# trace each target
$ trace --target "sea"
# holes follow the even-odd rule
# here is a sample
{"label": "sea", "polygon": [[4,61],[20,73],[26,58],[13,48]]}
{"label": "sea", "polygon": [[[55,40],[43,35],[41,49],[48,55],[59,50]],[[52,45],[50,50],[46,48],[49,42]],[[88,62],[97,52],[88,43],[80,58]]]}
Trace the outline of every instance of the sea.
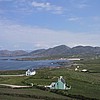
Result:
{"label": "sea", "polygon": [[68,63],[69,66],[70,62],[67,60],[44,60],[30,61],[19,61],[14,59],[18,58],[22,58],[20,57],[24,58],[21,56],[17,57],[0,57],[0,70],[21,70],[34,69],[46,67],[60,67],[61,65],[57,62],[64,62]]}

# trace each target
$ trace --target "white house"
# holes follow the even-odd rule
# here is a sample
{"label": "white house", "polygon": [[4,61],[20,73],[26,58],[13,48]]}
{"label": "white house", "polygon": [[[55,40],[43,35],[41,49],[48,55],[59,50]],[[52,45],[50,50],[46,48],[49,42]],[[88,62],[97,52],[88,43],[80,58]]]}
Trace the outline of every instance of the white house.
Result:
{"label": "white house", "polygon": [[35,72],[37,71],[33,70],[28,69],[26,72],[26,76],[36,75],[35,74],[37,73]]}

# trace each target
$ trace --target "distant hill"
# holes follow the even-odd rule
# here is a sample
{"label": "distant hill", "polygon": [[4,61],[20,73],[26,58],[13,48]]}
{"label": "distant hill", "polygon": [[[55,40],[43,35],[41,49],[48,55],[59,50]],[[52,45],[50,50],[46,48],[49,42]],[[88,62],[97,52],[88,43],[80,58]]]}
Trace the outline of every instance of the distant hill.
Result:
{"label": "distant hill", "polygon": [[71,48],[65,45],[59,45],[61,46],[52,47],[54,48],[45,49],[41,49],[35,50],[31,52],[28,53],[28,52],[21,50],[10,51],[6,50],[0,50],[0,56],[20,56],[24,55],[27,56],[42,57],[55,56],[64,55],[68,56],[66,55],[94,55],[92,54],[96,55],[99,54],[100,56],[100,47],[85,46],[78,46]]}
{"label": "distant hill", "polygon": [[40,50],[36,50],[29,53],[26,55],[33,56],[38,55],[42,53],[43,51],[44,53],[46,49],[38,49]]}
{"label": "distant hill", "polygon": [[19,56],[27,54],[29,52],[27,52],[23,50],[17,50],[13,51],[5,50],[0,50],[0,56]]}
{"label": "distant hill", "polygon": [[71,48],[67,46],[63,45],[59,45],[61,46],[57,46],[53,48],[50,48],[46,50],[41,53],[40,52],[40,56],[50,56],[61,55],[68,54],[69,53]]}
{"label": "distant hill", "polygon": [[100,54],[100,47],[96,47],[88,46],[75,46],[77,47],[73,47],[71,50],[72,54]]}
{"label": "distant hill", "polygon": [[[39,56],[45,57],[49,56],[53,56],[66,55],[66,56],[69,55],[87,55],[100,54],[100,47],[85,46],[78,46],[71,48],[65,45],[59,45],[61,46],[57,46],[53,48],[51,48],[44,50],[40,51],[42,50],[39,50],[39,53],[35,54],[36,57],[36,55]],[[34,52],[33,50],[33,54],[31,51],[31,55],[34,56]]]}

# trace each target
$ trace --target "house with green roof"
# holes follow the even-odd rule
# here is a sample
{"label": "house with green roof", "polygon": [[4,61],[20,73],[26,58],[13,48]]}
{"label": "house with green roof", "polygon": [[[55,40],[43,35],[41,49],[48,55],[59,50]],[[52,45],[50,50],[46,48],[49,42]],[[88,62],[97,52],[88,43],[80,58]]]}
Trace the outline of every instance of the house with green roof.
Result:
{"label": "house with green roof", "polygon": [[60,78],[59,77],[57,82],[52,82],[51,85],[47,86],[44,86],[49,88],[52,89],[60,89],[67,90],[71,89],[71,87],[67,85],[65,81],[61,75]]}

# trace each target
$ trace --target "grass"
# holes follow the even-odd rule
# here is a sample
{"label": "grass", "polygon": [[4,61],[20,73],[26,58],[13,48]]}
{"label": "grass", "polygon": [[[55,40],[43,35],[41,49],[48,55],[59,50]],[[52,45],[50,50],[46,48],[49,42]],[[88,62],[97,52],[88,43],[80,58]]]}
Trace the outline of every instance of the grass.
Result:
{"label": "grass", "polygon": [[[1,97],[3,95],[5,95],[11,97],[13,97],[18,98],[16,97],[23,98],[27,98],[27,100],[30,99],[34,99],[32,98],[36,99],[40,99],[38,100],[43,99],[44,100],[44,98],[48,98],[48,100],[50,99],[51,100],[64,100],[67,98],[65,96],[57,95],[59,94],[52,93],[48,91],[44,91],[39,89],[32,89],[34,88],[30,89],[14,89],[6,88],[6,90],[5,92],[5,88],[2,88],[0,92]],[[11,100],[13,100],[12,98]]]}
{"label": "grass", "polygon": [[[22,97],[17,97],[5,95],[4,97],[4,95],[0,95],[0,99],[3,100],[34,100],[32,99],[34,98],[28,98],[24,97],[26,98]],[[35,100],[40,100],[41,99],[34,99]],[[41,100],[44,100],[42,98]]]}
{"label": "grass", "polygon": [[[100,59],[93,59],[95,60],[90,60],[76,61],[73,63],[79,64],[80,68],[80,70],[84,69],[88,69],[90,71],[85,73],[79,71],[75,72],[74,69],[77,66],[75,66],[68,68],[55,68],[51,69],[49,68],[39,69],[37,70],[37,74],[35,76],[31,76],[27,77],[26,76],[20,77],[0,77],[0,84],[2,83],[11,84],[22,85],[26,85],[32,83],[36,85],[43,85],[43,86],[51,84],[51,82],[55,82],[59,76],[63,76],[66,82],[72,87],[71,90],[67,91],[63,91],[67,94],[76,95],[86,96],[85,97],[100,99]],[[65,99],[65,96],[58,95],[54,93],[53,94],[49,91],[45,91],[37,89],[20,89],[14,90],[16,89],[12,90],[14,89],[9,90],[8,88],[4,88],[3,89],[0,93],[4,93],[2,92],[5,91],[5,93],[9,93],[7,91],[10,91],[11,94],[13,93],[17,94],[21,92],[22,93],[26,95],[35,95],[36,97],[37,93],[39,96],[48,97],[50,100],[50,96],[52,100],[52,98],[57,97],[61,99],[61,98]],[[26,72],[24,71],[0,71],[1,74],[9,74],[13,73],[22,74]],[[14,98],[12,95],[10,95],[9,98],[11,97]],[[30,99],[28,96],[29,100],[31,100],[31,96]],[[18,98],[22,98],[21,96]],[[37,99],[39,98],[36,98],[33,100]],[[24,96],[23,99],[21,100],[24,100]],[[1,95],[0,95],[1,97],[3,96]],[[4,90],[6,89],[6,91]],[[7,94],[6,96],[8,96]]]}
{"label": "grass", "polygon": [[25,70],[8,70],[10,71],[5,70],[4,71],[0,71],[0,75],[7,75],[11,74],[12,75],[25,74]]}

